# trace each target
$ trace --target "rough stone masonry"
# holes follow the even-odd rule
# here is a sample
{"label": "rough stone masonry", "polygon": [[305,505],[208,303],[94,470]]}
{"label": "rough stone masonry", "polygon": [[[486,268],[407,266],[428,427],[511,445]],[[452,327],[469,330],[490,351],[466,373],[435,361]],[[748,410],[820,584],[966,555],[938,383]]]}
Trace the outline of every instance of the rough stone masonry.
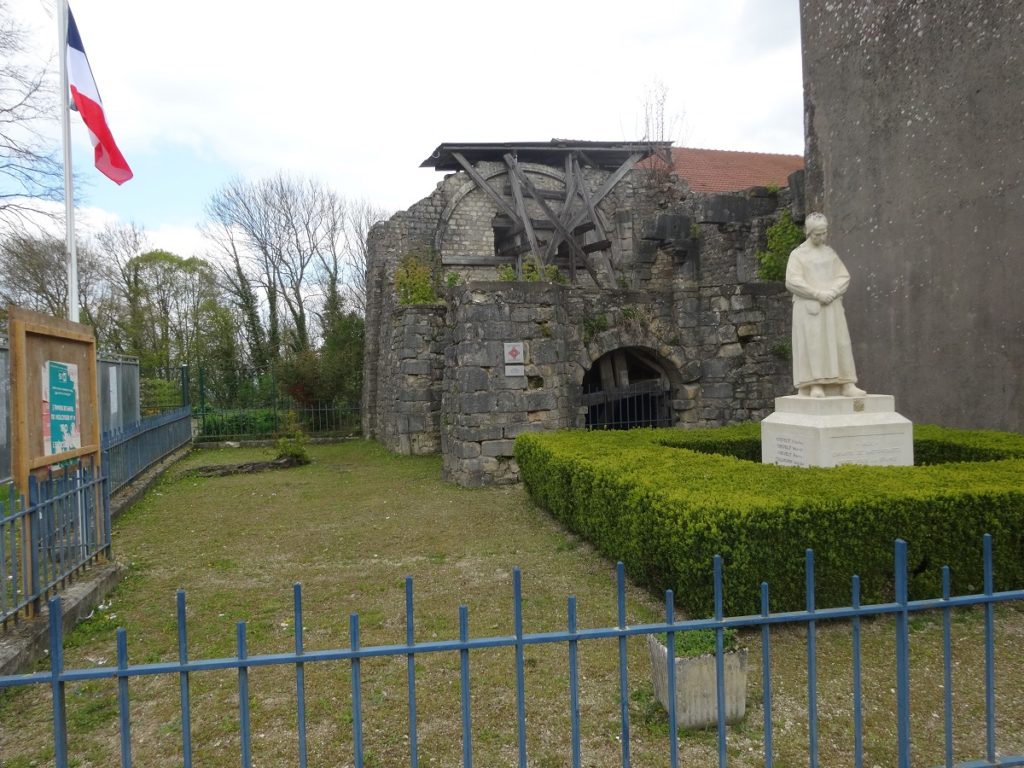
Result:
{"label": "rough stone masonry", "polygon": [[[593,232],[581,237],[582,245],[554,253],[543,275],[531,267],[528,246],[509,252],[507,243],[525,242],[525,218],[532,222],[535,247],[558,236],[544,228],[546,212],[572,219],[563,209],[578,183],[577,201],[599,195],[614,171],[591,164],[573,174],[570,161],[560,156],[515,164],[535,196],[524,199],[515,219],[516,180],[511,165],[486,158],[470,164],[476,179],[465,169],[447,175],[430,196],[374,228],[370,235],[363,410],[364,436],[382,441],[391,451],[409,454],[442,453],[444,477],[467,487],[515,481],[519,475],[512,452],[515,437],[524,431],[645,426],[697,427],[759,420],[773,411],[774,397],[789,394],[789,297],[782,284],[758,279],[756,252],[765,248],[765,231],[791,202],[789,190],[756,189],[715,195],[693,193],[677,176],[642,165],[626,172],[594,206]],[[428,268],[436,303],[401,304],[395,278],[412,260]]]}

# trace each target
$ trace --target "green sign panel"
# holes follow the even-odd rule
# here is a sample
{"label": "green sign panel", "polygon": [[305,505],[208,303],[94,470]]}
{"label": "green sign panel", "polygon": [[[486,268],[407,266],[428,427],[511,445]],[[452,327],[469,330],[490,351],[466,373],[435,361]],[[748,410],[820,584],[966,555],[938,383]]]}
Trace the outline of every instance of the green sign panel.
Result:
{"label": "green sign panel", "polygon": [[81,448],[81,439],[79,405],[78,366],[74,364],[47,360],[42,373],[42,410],[44,455],[53,455]]}

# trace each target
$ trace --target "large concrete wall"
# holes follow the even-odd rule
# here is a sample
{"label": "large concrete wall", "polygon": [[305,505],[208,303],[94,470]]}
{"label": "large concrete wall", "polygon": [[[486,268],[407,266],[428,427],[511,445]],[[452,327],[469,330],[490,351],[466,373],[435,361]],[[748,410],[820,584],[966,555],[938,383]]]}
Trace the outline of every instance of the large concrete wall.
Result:
{"label": "large concrete wall", "polygon": [[801,0],[807,140],[807,208],[828,214],[832,243],[854,277],[845,304],[862,385],[872,392],[895,394],[899,411],[914,420],[951,426],[1024,430],[1024,183],[1024,2],[1020,0]]}

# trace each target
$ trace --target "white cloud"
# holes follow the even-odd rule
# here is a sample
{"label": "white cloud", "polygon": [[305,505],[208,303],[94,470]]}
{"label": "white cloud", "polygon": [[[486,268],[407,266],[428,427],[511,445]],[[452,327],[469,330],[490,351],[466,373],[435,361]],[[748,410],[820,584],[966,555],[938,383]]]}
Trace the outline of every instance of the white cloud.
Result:
{"label": "white cloud", "polygon": [[[344,194],[393,208],[406,208],[431,191],[441,175],[417,166],[442,141],[543,140],[555,137],[608,140],[637,139],[644,90],[657,79],[667,86],[672,113],[686,113],[686,143],[723,148],[798,153],[803,149],[797,0],[635,0],[631,3],[523,0],[512,6],[483,1],[343,3],[297,0],[284,4],[215,0],[153,3],[136,0],[75,0],[76,17],[118,141],[129,160],[162,147],[181,146],[252,176],[284,169],[320,177]],[[18,16],[52,24],[44,0],[9,0]],[[47,30],[40,44],[53,50],[56,32]],[[145,222],[156,233],[162,222]]]}

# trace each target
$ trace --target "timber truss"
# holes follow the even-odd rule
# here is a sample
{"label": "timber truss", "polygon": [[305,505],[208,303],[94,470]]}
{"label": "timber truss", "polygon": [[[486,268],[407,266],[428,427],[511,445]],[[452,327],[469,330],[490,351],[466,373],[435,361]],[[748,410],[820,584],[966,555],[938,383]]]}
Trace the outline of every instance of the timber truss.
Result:
{"label": "timber truss", "polygon": [[[618,238],[609,235],[596,207],[638,162],[654,154],[670,158],[670,142],[618,143],[553,140],[547,143],[509,143],[441,144],[421,166],[441,170],[464,170],[474,182],[497,206],[498,212],[491,223],[495,233],[495,259],[497,263],[514,263],[519,278],[530,263],[542,279],[547,279],[549,265],[566,264],[571,281],[575,283],[577,268],[585,269],[598,287],[614,287],[618,281],[614,266],[620,263]],[[521,164],[539,164],[562,170],[565,182],[562,190],[538,189]],[[503,162],[507,173],[486,180],[477,167],[480,162]],[[591,191],[584,180],[583,168],[588,166],[608,174],[596,190]],[[528,209],[528,200],[533,202],[532,211]]]}

